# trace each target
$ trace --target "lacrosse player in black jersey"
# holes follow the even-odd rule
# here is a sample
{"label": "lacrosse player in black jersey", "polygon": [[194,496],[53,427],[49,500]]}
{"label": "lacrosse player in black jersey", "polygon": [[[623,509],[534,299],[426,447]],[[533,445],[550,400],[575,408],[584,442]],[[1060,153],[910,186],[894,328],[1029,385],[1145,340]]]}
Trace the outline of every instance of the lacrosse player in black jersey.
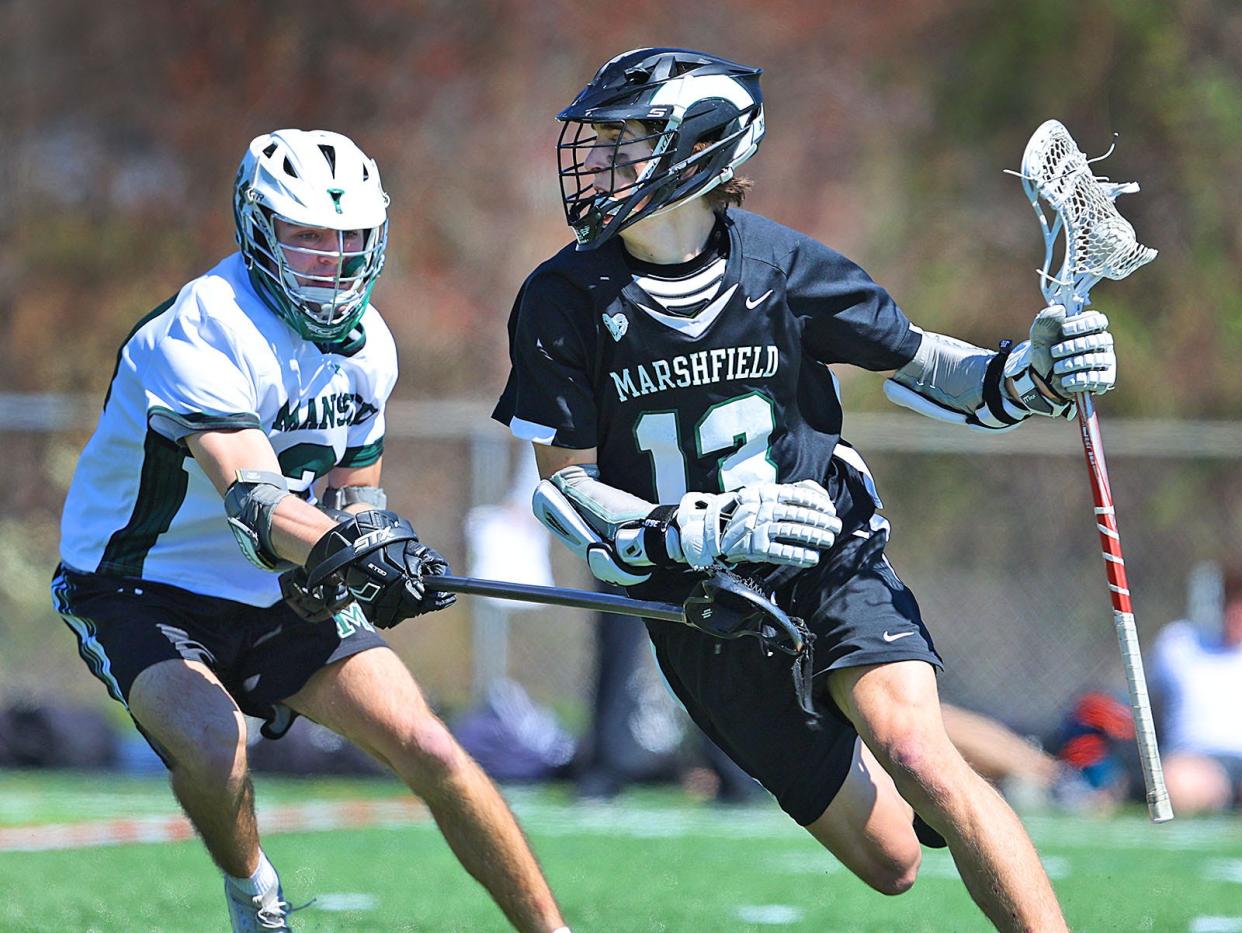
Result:
{"label": "lacrosse player in black jersey", "polygon": [[871,476],[859,454],[841,439],[842,411],[829,363],[893,372],[885,387],[893,401],[944,421],[1003,431],[1034,415],[1067,416],[1074,392],[1104,393],[1115,383],[1115,362],[1106,317],[1092,310],[1069,318],[1060,307],[1039,311],[1027,341],[993,352],[917,328],[860,267],[811,238],[738,208],[750,183],[734,175],[765,134],[759,70],[699,52],[667,48],[633,50],[608,61],[558,118],[564,125],[558,147],[565,212],[578,240],[533,271],[518,295],[509,324],[512,372],[493,416],[534,444],[543,478],[533,502],[540,519],[600,577],[644,598],[681,599],[706,570],[724,566],[749,577],[815,633],[813,696],[820,720],[808,721],[789,685],[789,659],[744,639],[722,641],[694,628],[652,623],[648,629],[667,679],[698,725],[775,796],[783,809],[864,881],[886,894],[901,893],[913,885],[921,859],[920,840],[948,845],[974,900],[998,927],[1063,930],[1060,908],[1025,830],[998,794],[966,765],[947,739],[940,716],[935,673],[942,665],[913,596],[884,557],[888,529]]}

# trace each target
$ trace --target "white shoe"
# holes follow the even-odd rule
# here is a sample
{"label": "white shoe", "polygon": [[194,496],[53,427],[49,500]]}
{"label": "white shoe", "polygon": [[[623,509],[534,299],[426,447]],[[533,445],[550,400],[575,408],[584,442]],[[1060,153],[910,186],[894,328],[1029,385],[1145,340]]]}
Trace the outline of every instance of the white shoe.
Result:
{"label": "white shoe", "polygon": [[292,933],[286,919],[292,910],[284,900],[280,884],[265,894],[251,896],[240,891],[226,879],[225,884],[226,896],[233,933],[262,933],[266,931],[282,931]]}

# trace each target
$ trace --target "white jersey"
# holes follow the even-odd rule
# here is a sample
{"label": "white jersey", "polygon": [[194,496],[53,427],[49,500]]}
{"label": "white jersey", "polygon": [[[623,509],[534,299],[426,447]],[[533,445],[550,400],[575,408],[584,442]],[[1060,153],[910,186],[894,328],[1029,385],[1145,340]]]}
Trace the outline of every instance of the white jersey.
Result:
{"label": "white jersey", "polygon": [[1242,646],[1228,647],[1222,645],[1219,636],[1210,636],[1189,622],[1180,621],[1168,624],[1158,635],[1153,648],[1153,686],[1159,688],[1165,707],[1164,734],[1160,736],[1162,749],[1210,755],[1242,756],[1242,730],[1238,723],[1238,711],[1242,704]]}
{"label": "white jersey", "polygon": [[246,560],[227,524],[223,498],[183,445],[185,435],[211,429],[258,428],[268,435],[292,491],[310,496],[312,484],[336,466],[361,467],[375,463],[381,455],[385,430],[384,407],[398,375],[394,339],[374,306],[359,321],[363,340],[324,349],[298,336],[255,292],[239,253],[234,253],[144,318],[122,345],[97,429],[81,455],[66,501],[61,528],[61,559],[74,570],[165,582],[193,592],[265,607],[280,600],[277,575],[260,569]]}

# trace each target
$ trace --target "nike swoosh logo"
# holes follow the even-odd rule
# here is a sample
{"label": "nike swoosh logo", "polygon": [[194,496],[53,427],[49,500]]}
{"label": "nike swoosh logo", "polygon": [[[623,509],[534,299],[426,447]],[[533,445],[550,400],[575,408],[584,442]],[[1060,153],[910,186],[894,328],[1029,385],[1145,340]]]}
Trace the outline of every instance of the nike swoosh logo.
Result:
{"label": "nike swoosh logo", "polygon": [[711,326],[729,302],[740,283],[736,283],[718,296],[705,308],[693,317],[689,318],[660,312],[641,304],[637,306],[659,322],[693,338],[698,338]]}
{"label": "nike swoosh logo", "polygon": [[274,629],[260,637],[253,642],[252,647],[256,647],[270,640],[283,632],[283,623]]}
{"label": "nike swoosh logo", "polygon": [[773,290],[770,289],[757,299],[746,298],[745,303],[748,310],[752,310],[762,303],[772,294]]}
{"label": "nike swoosh logo", "polygon": [[885,630],[882,635],[883,640],[887,642],[892,642],[897,640],[915,634],[911,631],[901,632],[891,635]]}

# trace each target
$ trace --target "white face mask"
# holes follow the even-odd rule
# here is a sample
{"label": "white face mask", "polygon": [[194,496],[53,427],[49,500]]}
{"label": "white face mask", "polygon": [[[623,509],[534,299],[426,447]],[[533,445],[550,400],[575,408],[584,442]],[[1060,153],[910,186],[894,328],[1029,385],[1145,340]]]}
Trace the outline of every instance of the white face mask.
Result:
{"label": "white face mask", "polygon": [[[365,296],[369,283],[374,277],[372,273],[380,246],[379,229],[373,229],[365,235],[362,249],[346,251],[344,247],[344,233],[338,233],[337,250],[314,249],[283,243],[279,244],[281,277],[281,284],[288,297],[319,324],[331,325],[345,319]],[[295,270],[289,255],[317,258],[327,257],[333,260],[332,264],[316,263],[313,272]]]}
{"label": "white face mask", "polygon": [[[255,286],[265,301],[301,335],[311,340],[334,342],[346,336],[365,310],[373,286],[383,267],[387,238],[387,196],[383,191],[377,167],[349,138],[328,131],[285,129],[255,137],[242,160],[235,183],[234,213],[239,244]],[[322,235],[279,243],[275,220],[317,231]],[[361,244],[343,232],[362,231]]]}

